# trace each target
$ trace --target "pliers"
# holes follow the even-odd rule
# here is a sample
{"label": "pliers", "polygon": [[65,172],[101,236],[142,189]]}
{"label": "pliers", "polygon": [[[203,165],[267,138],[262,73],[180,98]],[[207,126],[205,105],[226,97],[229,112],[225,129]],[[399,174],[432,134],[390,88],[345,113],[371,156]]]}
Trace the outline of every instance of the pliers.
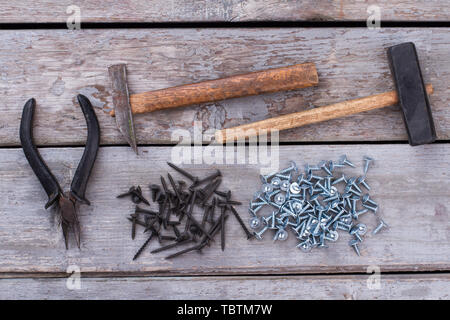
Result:
{"label": "pliers", "polygon": [[90,102],[86,97],[80,94],[77,98],[87,123],[88,132],[86,145],[83,154],[72,181],[70,191],[63,192],[58,182],[45,163],[42,158],[33,142],[32,127],[33,117],[36,103],[34,98],[29,99],[24,106],[20,126],[20,139],[24,153],[32,169],[48,195],[48,200],[45,206],[46,209],[56,203],[61,217],[61,224],[66,247],[68,249],[68,236],[69,230],[73,230],[78,247],[80,249],[80,227],[77,212],[76,202],[80,202],[89,205],[91,204],[85,197],[85,191],[90,174],[95,161],[99,145],[100,135],[100,130],[98,121],[96,115]]}

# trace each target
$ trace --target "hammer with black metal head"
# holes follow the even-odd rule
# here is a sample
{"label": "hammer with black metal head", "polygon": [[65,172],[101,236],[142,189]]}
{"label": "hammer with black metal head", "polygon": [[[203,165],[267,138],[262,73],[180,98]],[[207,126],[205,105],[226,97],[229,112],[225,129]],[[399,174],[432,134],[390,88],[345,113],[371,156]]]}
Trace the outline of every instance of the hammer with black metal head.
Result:
{"label": "hammer with black metal head", "polygon": [[422,75],[414,43],[409,42],[390,47],[387,52],[393,77],[397,91],[393,91],[338,103],[305,111],[285,115],[235,127],[216,131],[215,136],[216,141],[220,142],[231,141],[257,135],[261,132],[270,132],[274,130],[283,130],[342,117],[362,112],[394,105],[399,103],[403,112],[403,116],[407,131],[409,142],[412,146],[430,143],[436,141],[436,134],[427,93],[432,95],[433,89],[431,83],[425,86]]}

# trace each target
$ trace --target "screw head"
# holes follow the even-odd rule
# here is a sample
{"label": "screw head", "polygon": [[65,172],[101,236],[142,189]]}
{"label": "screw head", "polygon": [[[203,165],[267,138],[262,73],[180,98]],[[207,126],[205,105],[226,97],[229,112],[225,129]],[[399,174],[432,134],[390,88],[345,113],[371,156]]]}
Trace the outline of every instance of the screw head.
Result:
{"label": "screw head", "polygon": [[281,180],[280,188],[282,191],[286,191],[289,190],[290,186],[290,184],[289,180],[283,180],[282,182]]}
{"label": "screw head", "polygon": [[298,183],[296,182],[294,182],[290,184],[289,190],[291,194],[300,194],[301,190],[301,189]]}
{"label": "screw head", "polygon": [[330,188],[330,193],[333,197],[336,193],[337,191],[337,188],[333,186]]}
{"label": "screw head", "polygon": [[271,193],[273,190],[273,185],[268,183],[267,183],[262,186],[262,190],[260,190],[264,193]]}
{"label": "screw head", "polygon": [[273,177],[271,181],[271,185],[276,188],[278,188],[281,184],[281,179],[278,177]]}
{"label": "screw head", "polygon": [[260,227],[261,223],[260,219],[258,217],[254,217],[250,219],[250,224],[249,222],[250,228],[254,229],[258,229]]}
{"label": "screw head", "polygon": [[339,158],[338,163],[340,164],[344,164],[344,163],[347,159],[346,155],[344,154],[345,155],[341,155]]}
{"label": "screw head", "polygon": [[292,204],[292,208],[293,208],[295,212],[297,212],[301,211],[301,210],[303,206],[301,202],[297,201],[296,201]]}
{"label": "screw head", "polygon": [[279,194],[276,194],[274,198],[274,202],[279,205],[282,205],[285,201],[286,199],[285,194],[281,193],[277,193]]}
{"label": "screw head", "polygon": [[310,242],[308,241],[306,241],[301,243],[296,247],[298,247],[304,252],[310,252],[312,248],[312,246]]}
{"label": "screw head", "polygon": [[369,200],[369,194],[365,194],[362,198],[362,202],[365,203]]}
{"label": "screw head", "polygon": [[288,236],[288,232],[286,230],[282,229],[280,229],[276,234],[276,240],[284,241],[287,240]]}
{"label": "screw head", "polygon": [[327,238],[331,241],[335,242],[337,241],[339,237],[339,233],[336,231],[330,230],[328,233],[328,234]]}
{"label": "screw head", "polygon": [[362,235],[366,234],[367,230],[367,226],[365,224],[361,223],[358,224],[352,227],[349,233],[353,235],[355,234]]}

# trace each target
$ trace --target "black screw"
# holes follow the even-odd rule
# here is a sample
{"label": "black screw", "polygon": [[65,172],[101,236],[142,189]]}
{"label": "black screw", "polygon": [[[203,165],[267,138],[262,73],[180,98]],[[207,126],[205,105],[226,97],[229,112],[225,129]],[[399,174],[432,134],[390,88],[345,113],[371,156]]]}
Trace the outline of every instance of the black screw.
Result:
{"label": "black screw", "polygon": [[216,190],[215,193],[220,196],[225,198],[226,200],[230,200],[231,198],[231,191],[229,190],[226,192]]}
{"label": "black screw", "polygon": [[222,207],[221,218],[221,248],[223,252],[225,248],[225,213],[227,209],[227,207]]}
{"label": "black screw", "polygon": [[198,177],[193,176],[193,175],[186,171],[180,168],[169,162],[167,162],[168,165],[175,170],[186,177],[190,180],[195,183],[197,180],[198,182]]}
{"label": "black screw", "polygon": [[187,243],[192,242],[192,239],[185,239],[185,240],[178,242],[173,243],[156,249],[150,252],[152,253],[152,254],[167,250],[173,248],[177,246],[183,245]]}
{"label": "black screw", "polygon": [[160,185],[153,184],[152,183],[149,187],[151,191],[152,197],[152,201],[155,202],[159,196],[159,195],[161,191],[160,187],[158,186]]}
{"label": "black screw", "polygon": [[131,214],[130,217],[131,215],[132,226],[132,230],[131,237],[133,241],[135,238],[136,230],[137,214]]}
{"label": "black screw", "polygon": [[241,218],[233,206],[229,205],[231,206],[228,206],[238,221],[242,228],[246,234],[248,239],[252,238],[254,235],[253,233],[248,230],[245,224],[242,220]]}
{"label": "black screw", "polygon": [[233,205],[241,205],[242,203],[238,201],[229,200],[225,201],[220,200],[219,199],[218,204],[219,207]]}
{"label": "black screw", "polygon": [[217,170],[216,172],[208,176],[203,179],[199,180],[196,181],[192,187],[195,186],[197,186],[209,181],[210,181],[218,177],[221,177],[222,175],[220,171],[221,170]]}
{"label": "black screw", "polygon": [[152,232],[149,237],[141,247],[136,253],[134,257],[133,256],[133,261],[137,259],[149,243],[153,237],[153,232]]}
{"label": "black screw", "polygon": [[219,178],[215,180],[212,186],[207,190],[205,192],[202,204],[203,207],[214,192],[219,186],[221,183],[221,179]]}

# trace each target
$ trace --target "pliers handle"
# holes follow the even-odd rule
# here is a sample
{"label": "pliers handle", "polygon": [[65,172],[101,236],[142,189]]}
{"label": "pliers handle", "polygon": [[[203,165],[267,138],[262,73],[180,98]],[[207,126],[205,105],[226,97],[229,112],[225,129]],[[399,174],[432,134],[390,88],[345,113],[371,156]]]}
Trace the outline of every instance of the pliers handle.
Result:
{"label": "pliers handle", "polygon": [[77,98],[87,123],[88,133],[86,145],[81,159],[72,181],[70,190],[67,194],[63,192],[58,182],[45,163],[33,142],[32,125],[36,102],[34,98],[28,100],[23,109],[20,127],[20,139],[24,153],[32,169],[48,195],[48,200],[45,206],[46,209],[58,201],[58,206],[61,214],[63,232],[67,248],[67,232],[71,227],[74,231],[78,246],[80,248],[80,230],[75,205],[77,201],[90,205],[90,203],[85,197],[86,186],[93,166],[95,161],[99,145],[100,137],[100,130],[97,118],[90,101],[84,95],[78,95]]}

